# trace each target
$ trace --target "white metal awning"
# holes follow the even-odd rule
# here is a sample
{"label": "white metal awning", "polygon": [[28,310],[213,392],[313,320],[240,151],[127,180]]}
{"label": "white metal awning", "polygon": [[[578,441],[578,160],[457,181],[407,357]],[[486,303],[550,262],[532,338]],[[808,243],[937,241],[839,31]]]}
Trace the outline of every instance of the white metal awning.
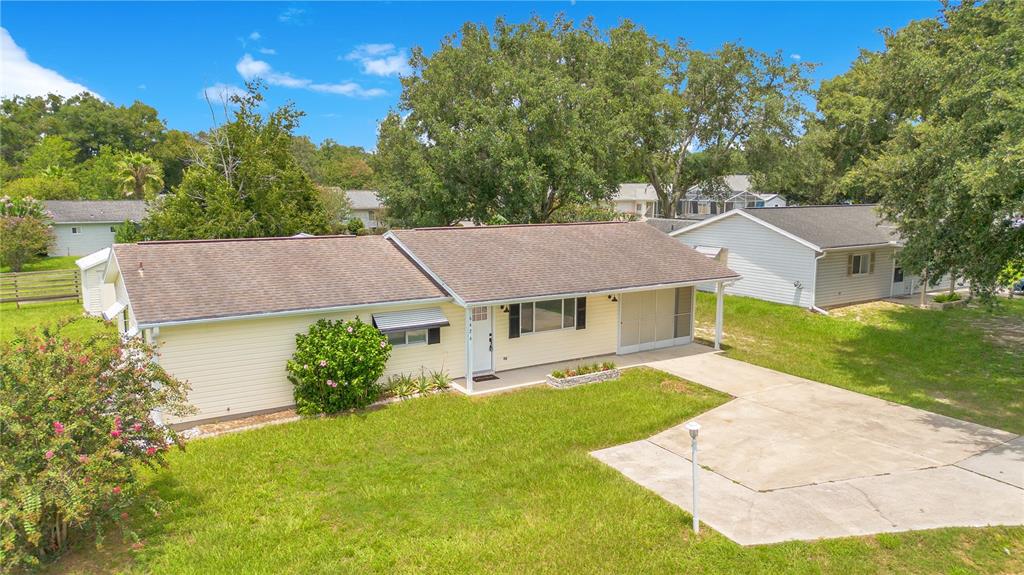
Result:
{"label": "white metal awning", "polygon": [[715,247],[698,245],[694,247],[695,250],[709,258],[713,259],[717,257],[721,253],[722,249],[721,247]]}
{"label": "white metal awning", "polygon": [[109,321],[112,320],[120,314],[125,308],[126,304],[118,301],[103,311],[103,318]]}
{"label": "white metal awning", "polygon": [[432,307],[390,312],[385,312],[372,314],[373,325],[385,333],[392,332],[448,326],[449,322],[439,307]]}

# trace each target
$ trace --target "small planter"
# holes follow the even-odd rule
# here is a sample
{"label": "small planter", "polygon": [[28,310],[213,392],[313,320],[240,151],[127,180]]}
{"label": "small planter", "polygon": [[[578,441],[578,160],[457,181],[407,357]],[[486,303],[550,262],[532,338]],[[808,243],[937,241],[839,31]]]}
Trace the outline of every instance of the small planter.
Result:
{"label": "small planter", "polygon": [[620,375],[620,370],[616,368],[606,370],[593,372],[585,374],[561,378],[556,378],[549,374],[547,377],[547,382],[550,386],[561,389],[568,388],[583,384],[617,379]]}
{"label": "small planter", "polygon": [[927,307],[933,310],[944,310],[954,308],[966,307],[967,299],[954,300],[956,301],[938,302],[932,301],[928,302]]}

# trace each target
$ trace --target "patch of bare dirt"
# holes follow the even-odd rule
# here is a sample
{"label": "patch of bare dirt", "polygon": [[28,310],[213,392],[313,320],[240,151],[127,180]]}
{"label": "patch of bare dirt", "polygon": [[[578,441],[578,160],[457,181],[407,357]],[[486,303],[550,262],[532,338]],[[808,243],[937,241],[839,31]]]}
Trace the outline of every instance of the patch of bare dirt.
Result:
{"label": "patch of bare dirt", "polygon": [[690,394],[693,392],[693,388],[686,382],[678,379],[666,379],[661,382],[660,386],[662,391],[685,394]]}
{"label": "patch of bare dirt", "polygon": [[189,429],[187,435],[193,437],[211,436],[248,429],[252,429],[269,425],[288,422],[297,420],[298,416],[294,409],[284,410],[231,420],[200,425]]}
{"label": "patch of bare dirt", "polygon": [[985,339],[995,344],[1024,351],[1024,320],[1019,318],[1004,316],[979,317],[970,323],[982,332]]}
{"label": "patch of bare dirt", "polygon": [[828,309],[830,316],[849,319],[862,323],[866,323],[870,317],[877,317],[880,313],[888,311],[894,311],[901,308],[901,304],[894,303],[889,301],[881,300]]}

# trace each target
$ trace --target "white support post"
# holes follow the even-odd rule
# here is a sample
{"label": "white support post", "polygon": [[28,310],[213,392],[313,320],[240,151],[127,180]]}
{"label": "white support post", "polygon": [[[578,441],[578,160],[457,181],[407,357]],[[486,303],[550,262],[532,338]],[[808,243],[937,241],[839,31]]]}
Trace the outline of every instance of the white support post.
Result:
{"label": "white support post", "polygon": [[472,310],[470,307],[465,307],[465,344],[466,342],[465,353],[466,358],[465,365],[465,375],[466,389],[468,394],[472,394],[473,390],[473,349]]}
{"label": "white support post", "polygon": [[723,333],[724,313],[724,283],[720,281],[716,285],[716,304],[715,327],[714,349],[719,350],[721,349],[721,342]]}

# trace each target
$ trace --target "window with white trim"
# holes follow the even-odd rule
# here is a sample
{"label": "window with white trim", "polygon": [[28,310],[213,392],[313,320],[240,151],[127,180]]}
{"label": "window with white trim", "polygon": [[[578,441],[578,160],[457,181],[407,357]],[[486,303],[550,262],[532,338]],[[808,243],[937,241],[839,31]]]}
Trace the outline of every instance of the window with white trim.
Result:
{"label": "window with white trim", "polygon": [[543,300],[521,304],[520,319],[520,334],[526,334],[572,328],[576,328],[576,298],[565,298],[567,299]]}
{"label": "window with white trim", "polygon": [[394,347],[410,345],[423,344],[427,344],[427,329],[419,329],[402,331],[390,332],[387,335],[389,343]]}
{"label": "window with white trim", "polygon": [[859,275],[868,274],[870,269],[870,255],[865,253],[866,254],[855,254],[852,256],[851,275]]}
{"label": "window with white trim", "polygon": [[79,227],[71,227],[71,233],[74,235],[80,234],[81,232],[81,228]]}

